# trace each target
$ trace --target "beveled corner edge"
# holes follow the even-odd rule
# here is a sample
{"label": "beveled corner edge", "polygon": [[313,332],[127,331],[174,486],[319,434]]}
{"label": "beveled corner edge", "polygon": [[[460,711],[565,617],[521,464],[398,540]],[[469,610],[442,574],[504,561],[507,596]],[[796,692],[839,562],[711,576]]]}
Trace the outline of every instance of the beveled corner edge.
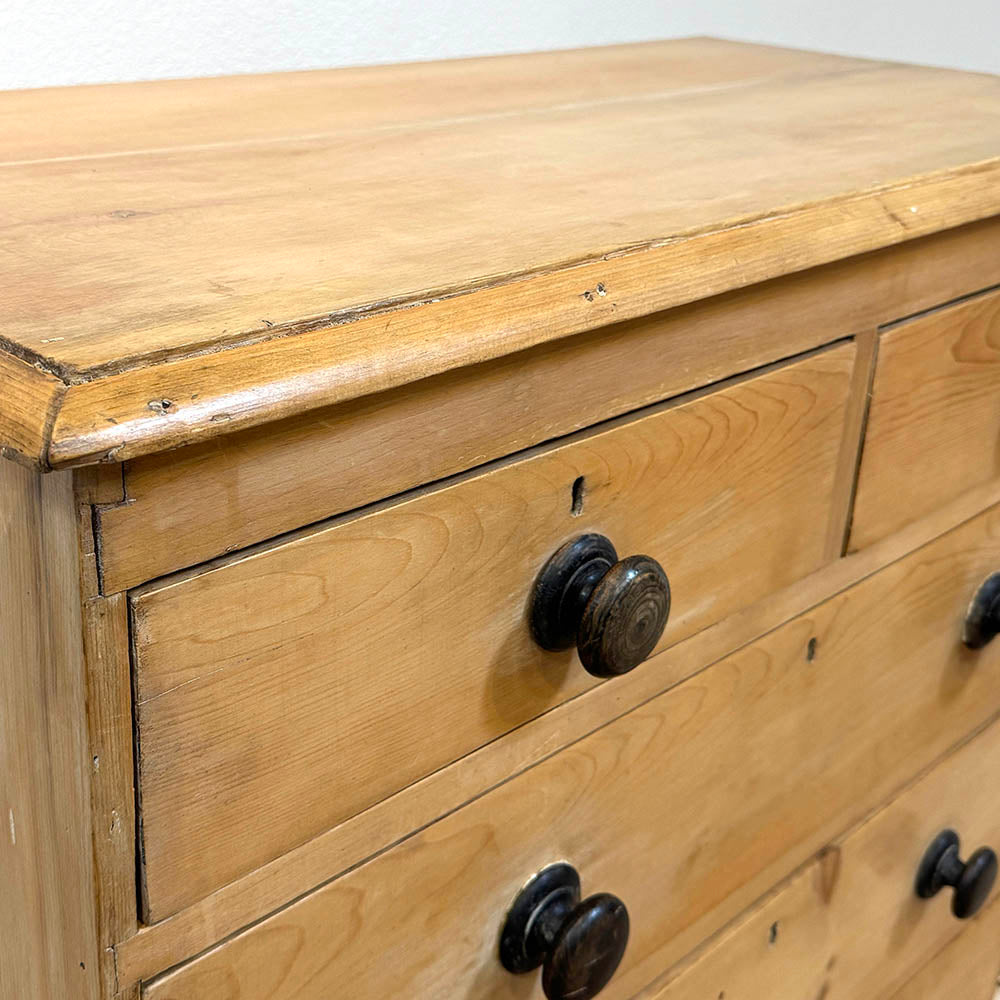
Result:
{"label": "beveled corner edge", "polygon": [[0,446],[0,456],[34,468],[48,469],[48,454],[54,422],[68,387],[61,379],[9,353],[0,350]]}

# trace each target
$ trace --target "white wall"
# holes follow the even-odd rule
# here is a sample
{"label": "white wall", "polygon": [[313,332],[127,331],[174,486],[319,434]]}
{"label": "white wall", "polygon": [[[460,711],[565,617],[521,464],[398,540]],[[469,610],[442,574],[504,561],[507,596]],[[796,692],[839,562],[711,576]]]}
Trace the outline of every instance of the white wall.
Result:
{"label": "white wall", "polygon": [[830,51],[1000,73],[1000,0],[684,0],[511,0],[317,0],[0,0],[0,89],[180,76],[193,76],[413,60],[601,44],[695,34],[712,34]]}

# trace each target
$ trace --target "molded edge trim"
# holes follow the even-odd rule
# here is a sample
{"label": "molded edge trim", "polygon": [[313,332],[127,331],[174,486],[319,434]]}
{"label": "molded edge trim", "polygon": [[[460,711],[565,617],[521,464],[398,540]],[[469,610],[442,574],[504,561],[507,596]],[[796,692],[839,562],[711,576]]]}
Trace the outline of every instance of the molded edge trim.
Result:
{"label": "molded edge trim", "polygon": [[[806,269],[880,249],[1000,214],[1000,156],[983,162],[739,222],[714,230],[682,235],[639,248],[406,307],[370,313],[349,323],[198,355],[169,359],[151,366],[69,385],[8,355],[0,355],[0,363],[13,370],[13,389],[0,396],[0,448],[45,469],[121,461],[170,449],[393,388],[442,372],[487,361],[570,335],[657,312]],[[18,402],[37,397],[39,378],[46,380],[48,412]]]}

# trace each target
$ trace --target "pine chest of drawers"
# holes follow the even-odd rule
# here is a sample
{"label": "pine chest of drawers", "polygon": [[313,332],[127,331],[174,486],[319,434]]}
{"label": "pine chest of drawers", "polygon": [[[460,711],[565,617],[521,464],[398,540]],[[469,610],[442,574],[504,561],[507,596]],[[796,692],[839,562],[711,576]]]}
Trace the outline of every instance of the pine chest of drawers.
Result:
{"label": "pine chest of drawers", "polygon": [[1000,493],[1000,82],[995,78],[701,39],[438,64],[1,94],[0,392],[0,786],[3,808],[0,985],[2,1000],[326,1000],[330,998],[740,1000],[990,998],[1000,965],[1000,904],[992,893],[1000,839]]}

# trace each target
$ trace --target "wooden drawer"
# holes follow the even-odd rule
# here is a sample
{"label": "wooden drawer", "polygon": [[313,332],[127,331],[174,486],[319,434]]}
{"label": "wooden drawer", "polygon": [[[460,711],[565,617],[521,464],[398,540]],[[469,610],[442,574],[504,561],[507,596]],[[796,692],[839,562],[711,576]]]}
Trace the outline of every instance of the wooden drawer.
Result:
{"label": "wooden drawer", "polygon": [[996,1000],[1000,985],[1000,949],[996,946],[1000,936],[1000,903],[994,901],[984,913],[960,936],[953,939],[891,998],[895,1000]]}
{"label": "wooden drawer", "polygon": [[1000,894],[996,890],[982,911],[969,922],[957,920],[950,911],[950,889],[927,901],[915,897],[914,885],[917,868],[929,844],[944,829],[951,828],[960,834],[962,859],[984,844],[1000,851],[1000,799],[990,793],[1000,772],[1000,723],[996,722],[923,777],[875,816],[834,845],[662,986],[642,993],[642,1000],[715,1000],[719,995],[734,1000],[796,1000],[826,996],[865,1000],[928,1000],[953,996],[962,1000],[992,1000],[1000,965]]}
{"label": "wooden drawer", "polygon": [[859,549],[946,503],[964,491],[1000,475],[1000,292],[992,292],[887,329],[881,335],[850,539],[850,549]]}
{"label": "wooden drawer", "polygon": [[93,517],[101,542],[100,566],[104,592],[112,593],[391,496],[657,402],[764,366],[1000,282],[999,219],[817,268],[624,323],[618,323],[383,392],[186,447],[129,460]]}
{"label": "wooden drawer", "polygon": [[1000,709],[1000,644],[972,654],[958,640],[969,594],[1000,562],[1000,510],[994,508],[592,734],[405,841],[147,986],[145,1000],[325,1000],[349,984],[356,1000],[394,996],[524,998],[541,996],[538,977],[512,977],[497,964],[497,938],[507,907],[528,876],[554,861],[568,858],[582,874],[585,892],[611,891],[626,901],[633,930],[622,968],[602,997],[628,998],[849,827]]}
{"label": "wooden drawer", "polygon": [[810,573],[823,563],[854,348],[847,344],[677,402],[403,502],[321,528],[210,570],[163,581],[133,594],[135,673],[145,893],[149,920],[159,919],[596,683],[571,653],[544,653],[530,637],[526,611],[538,569],[569,537],[598,530],[612,539],[621,554],[643,552],[661,561],[670,577],[674,604],[661,648]]}

